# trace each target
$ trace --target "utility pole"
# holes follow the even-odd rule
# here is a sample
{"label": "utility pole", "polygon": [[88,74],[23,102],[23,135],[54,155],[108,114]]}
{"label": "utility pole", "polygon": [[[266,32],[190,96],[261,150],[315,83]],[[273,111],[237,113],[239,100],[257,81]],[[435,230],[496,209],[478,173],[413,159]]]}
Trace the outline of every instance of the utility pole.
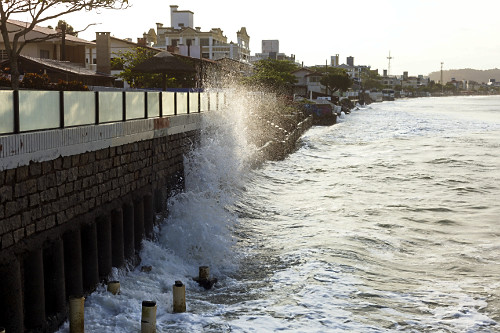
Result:
{"label": "utility pole", "polygon": [[444,93],[444,89],[443,76],[443,66],[444,62],[441,62],[441,66],[440,79],[442,87],[442,93]]}
{"label": "utility pole", "polygon": [[389,56],[387,57],[388,61],[388,76],[390,76],[390,69],[391,59],[393,59],[393,57],[391,57],[390,52],[389,50]]}

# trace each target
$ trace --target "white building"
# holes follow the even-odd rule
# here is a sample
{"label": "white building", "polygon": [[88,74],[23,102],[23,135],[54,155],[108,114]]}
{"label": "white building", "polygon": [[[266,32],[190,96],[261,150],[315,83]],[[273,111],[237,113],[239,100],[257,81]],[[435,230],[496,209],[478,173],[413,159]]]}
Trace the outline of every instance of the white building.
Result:
{"label": "white building", "polygon": [[156,36],[157,40],[153,47],[162,49],[188,56],[195,57],[200,57],[213,60],[228,58],[239,61],[246,62],[250,61],[249,36],[244,26],[237,33],[237,42],[228,42],[227,38],[220,28],[213,28],[208,31],[201,31],[201,27],[194,27],[194,12],[186,10],[179,11],[177,5],[170,5],[171,26],[166,27],[161,23],[156,23]]}

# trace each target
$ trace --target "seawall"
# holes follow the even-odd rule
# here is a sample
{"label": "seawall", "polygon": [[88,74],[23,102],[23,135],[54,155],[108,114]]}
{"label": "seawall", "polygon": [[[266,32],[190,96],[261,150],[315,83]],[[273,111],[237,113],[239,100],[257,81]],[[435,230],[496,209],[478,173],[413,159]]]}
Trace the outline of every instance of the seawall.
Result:
{"label": "seawall", "polygon": [[[142,240],[152,237],[156,214],[166,215],[165,203],[170,193],[183,190],[183,155],[198,143],[203,113],[193,113],[164,117],[129,120],[109,123],[13,134],[0,136],[0,235],[0,326],[5,326],[8,332],[40,331],[52,332],[67,318],[69,296],[90,294],[100,282],[107,280],[112,268],[137,263]],[[283,127],[266,123],[269,129],[264,131],[266,143],[260,149],[262,160],[283,158],[294,149],[298,139],[312,124],[312,118],[293,117],[285,121]]]}
{"label": "seawall", "polygon": [[[5,326],[8,332],[23,332],[27,330],[52,331],[67,315],[67,300],[70,295],[82,295],[91,291],[110,274],[112,267],[122,267],[126,260],[133,261],[140,248],[142,239],[152,235],[155,214],[162,211],[168,192],[183,189],[183,156],[198,140],[201,114],[190,114],[161,119],[151,119],[14,135],[0,138],[1,144],[19,152],[1,160],[3,165],[21,165],[0,171],[0,275],[2,279],[0,286],[0,326]],[[8,139],[20,145],[8,144]]]}

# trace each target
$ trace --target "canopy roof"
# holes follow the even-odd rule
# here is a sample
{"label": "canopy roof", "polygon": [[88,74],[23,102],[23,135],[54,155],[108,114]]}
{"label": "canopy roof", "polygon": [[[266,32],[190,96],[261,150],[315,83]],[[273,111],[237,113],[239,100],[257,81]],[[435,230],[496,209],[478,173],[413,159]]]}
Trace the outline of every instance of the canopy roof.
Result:
{"label": "canopy roof", "polygon": [[148,59],[134,68],[133,71],[137,72],[150,73],[195,73],[196,71],[194,67],[179,59],[168,51],[163,51]]}

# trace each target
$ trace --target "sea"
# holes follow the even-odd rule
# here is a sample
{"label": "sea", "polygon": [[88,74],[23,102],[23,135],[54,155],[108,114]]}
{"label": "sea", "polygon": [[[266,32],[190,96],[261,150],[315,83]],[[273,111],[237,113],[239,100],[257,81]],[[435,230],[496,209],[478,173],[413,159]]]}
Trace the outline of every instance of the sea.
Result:
{"label": "sea", "polygon": [[[157,332],[500,332],[500,96],[474,96],[403,99],[356,107],[350,114],[341,116],[334,126],[316,126],[308,130],[297,143],[297,150],[282,160],[257,163],[252,158],[258,150],[249,139],[252,108],[247,100],[237,101],[205,118],[200,145],[185,157],[185,190],[164,202],[170,213],[155,230],[155,240],[144,241],[140,266],[113,270],[112,278],[121,282],[121,294],[111,295],[103,284],[85,300],[85,331],[90,332],[139,332],[141,325],[141,302],[152,299],[157,305]],[[172,286],[177,279],[186,284],[186,313],[172,313]],[[212,289],[206,291],[193,280],[203,265],[210,266],[210,276],[219,279]],[[58,332],[69,332],[67,321]],[[141,272],[141,266],[151,266],[151,272]]]}

